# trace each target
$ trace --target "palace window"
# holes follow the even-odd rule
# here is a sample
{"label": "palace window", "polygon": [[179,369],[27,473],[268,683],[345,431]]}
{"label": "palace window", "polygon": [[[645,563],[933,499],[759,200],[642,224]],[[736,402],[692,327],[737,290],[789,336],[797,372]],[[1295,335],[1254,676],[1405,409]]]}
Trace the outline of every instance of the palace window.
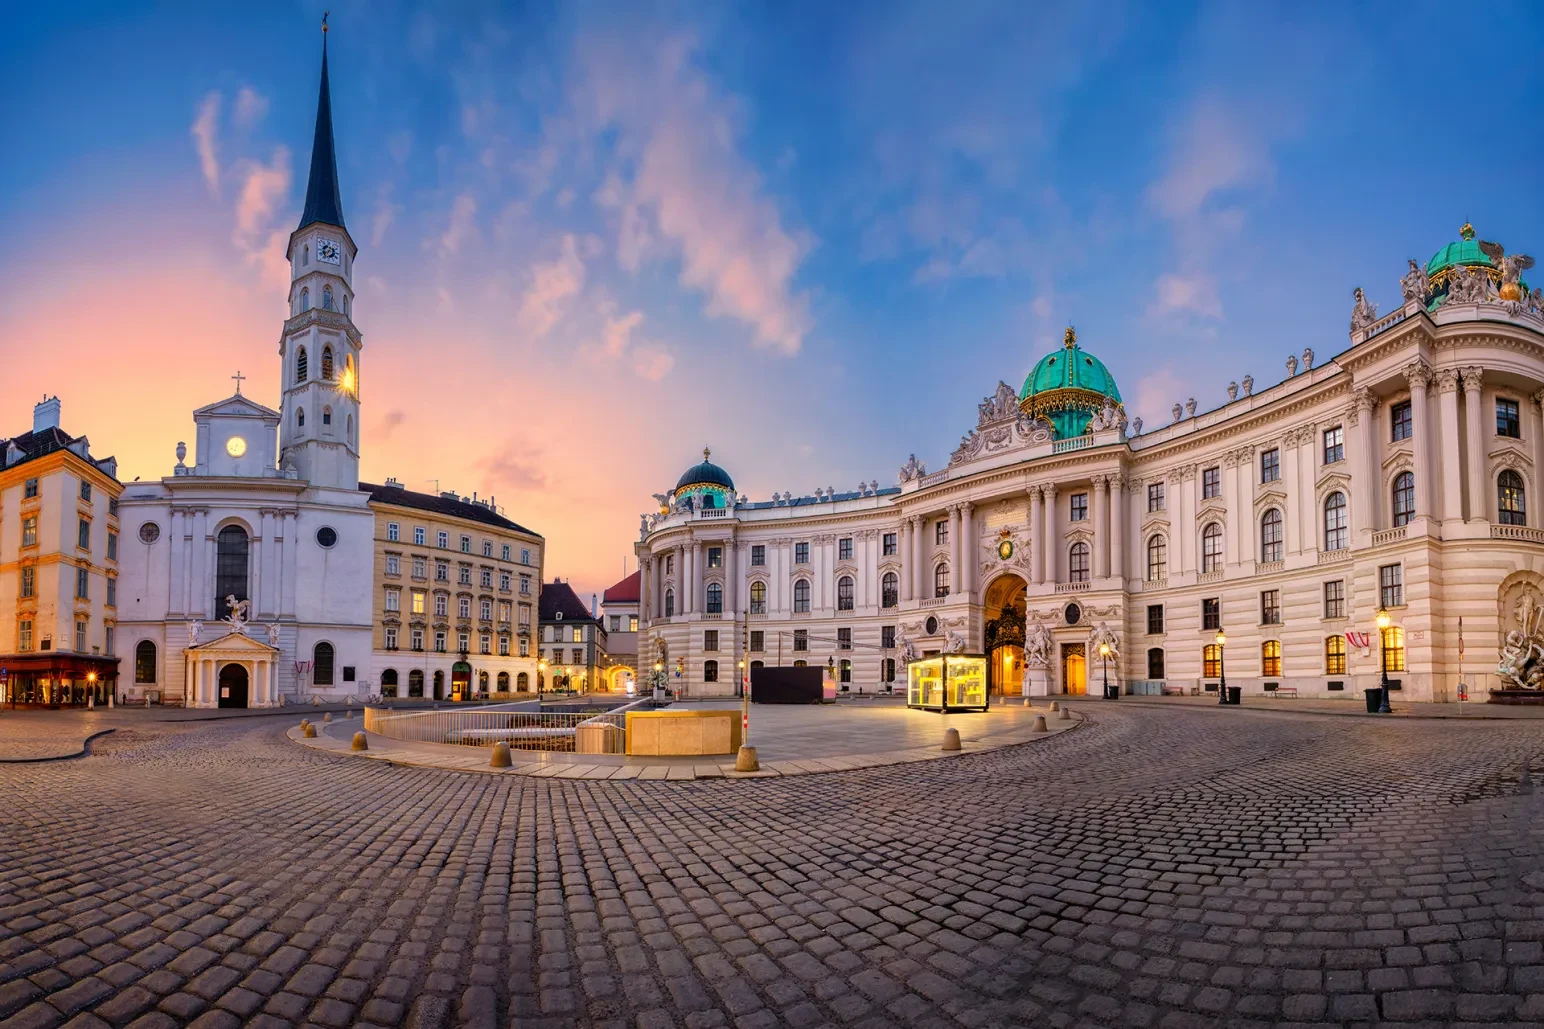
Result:
{"label": "palace window", "polygon": [[492,551],[493,545],[491,540],[484,540],[482,546],[482,553],[484,557],[492,558]]}
{"label": "palace window", "polygon": [[721,585],[717,583],[710,583],[706,590],[706,612],[712,614],[722,613],[723,607],[723,590]]}
{"label": "palace window", "polygon": [[83,567],[77,569],[76,580],[76,590],[75,595],[77,599],[89,599],[89,569]]}
{"label": "palace window", "polygon": [[1261,623],[1269,625],[1280,625],[1281,621],[1280,590],[1266,590],[1261,592]]}
{"label": "palace window", "polygon": [[138,684],[149,684],[157,682],[158,665],[156,644],[150,640],[142,640],[135,647],[134,681]]}
{"label": "palace window", "polygon": [[90,536],[91,524],[90,520],[81,517],[78,521],[78,532],[77,545],[78,549],[86,550],[90,550]]}
{"label": "palace window", "polygon": [[1082,541],[1074,543],[1070,548],[1068,558],[1069,582],[1089,582],[1089,546]]}
{"label": "palace window", "polygon": [[485,621],[492,621],[493,607],[491,599],[485,598],[481,598],[479,606],[480,620]]}
{"label": "palace window", "polygon": [[882,660],[882,681],[886,683],[892,683],[896,681],[896,660],[893,658],[886,658]]}
{"label": "palace window", "polygon": [[1345,549],[1348,544],[1347,502],[1344,493],[1336,490],[1326,498],[1324,505],[1324,550],[1333,551]]}
{"label": "palace window", "polygon": [[384,592],[384,610],[388,612],[398,612],[400,609],[400,590],[395,588],[387,588]]}
{"label": "palace window", "polygon": [[463,585],[471,585],[471,570],[469,566],[459,566],[458,573],[458,584]]}
{"label": "palace window", "polygon": [[1526,525],[1524,483],[1520,474],[1512,470],[1502,470],[1497,479],[1498,497],[1498,517],[1502,525]]}
{"label": "palace window", "polygon": [[1216,631],[1220,626],[1220,598],[1203,598],[1202,603],[1202,631]]}
{"label": "palace window", "polygon": [[949,593],[950,581],[950,571],[947,563],[940,563],[935,569],[935,597],[947,597]]}
{"label": "palace window", "polygon": [[1384,608],[1396,607],[1404,605],[1402,578],[1402,564],[1392,564],[1379,567],[1380,606]]}
{"label": "palace window", "polygon": [[751,546],[751,560],[750,562],[752,566],[765,566],[766,562],[765,557],[765,545],[757,544]]}
{"label": "palace window", "polygon": [[34,622],[30,619],[20,619],[18,623],[18,652],[29,652],[33,650],[34,642]]}
{"label": "palace window", "polygon": [[1393,404],[1390,408],[1391,442],[1397,442],[1412,438],[1413,433],[1413,426],[1412,405],[1408,400]]}
{"label": "palace window", "polygon": [[448,616],[448,596],[443,593],[436,593],[434,600],[435,617],[443,618]]}
{"label": "palace window", "polygon": [[673,617],[675,610],[675,595],[673,590],[667,589],[665,593],[664,604],[664,613],[666,617]]}
{"label": "palace window", "polygon": [[387,540],[393,542],[399,541],[400,533],[400,527],[398,522],[389,522],[387,526]]}
{"label": "palace window", "polygon": [[1344,580],[1334,580],[1323,583],[1323,618],[1345,618],[1345,597]]}
{"label": "palace window", "polygon": [[709,660],[704,662],[703,669],[703,676],[704,682],[715,683],[718,681],[718,675],[719,669],[717,660]]}
{"label": "palace window", "polygon": [[306,350],[303,346],[297,349],[296,368],[296,380],[297,384],[306,382],[308,377],[308,359]]}
{"label": "palace window", "polygon": [[481,588],[488,589],[492,589],[492,571],[489,569],[482,569],[480,573],[479,581]]}
{"label": "palace window", "polygon": [[312,685],[332,685],[334,681],[334,649],[331,643],[321,642],[315,645],[313,653]]}
{"label": "palace window", "polygon": [[81,620],[77,620],[75,624],[75,650],[80,653],[86,652],[88,645],[87,641],[88,627],[88,622]]}
{"label": "palace window", "polygon": [[449,537],[448,531],[440,529],[437,533],[437,547],[440,549],[448,549]]}
{"label": "palace window", "polygon": [[28,598],[36,596],[36,568],[32,565],[25,565],[20,568],[20,590],[19,597]]}
{"label": "palace window", "polygon": [[22,519],[21,547],[37,546],[37,536],[38,518],[35,514]]}
{"label": "palace window", "polygon": [[1390,672],[1402,672],[1406,671],[1405,660],[1404,632],[1402,627],[1396,626],[1391,626],[1381,632],[1383,668]]}
{"label": "palace window", "polygon": [[1344,636],[1333,635],[1326,638],[1325,649],[1325,670],[1327,675],[1347,675],[1347,660],[1346,641]]}
{"label": "palace window", "polygon": [[1146,612],[1147,635],[1162,635],[1165,631],[1165,625],[1164,608],[1162,604],[1147,605]]}
{"label": "palace window", "polygon": [[882,534],[882,556],[895,556],[898,552],[897,534],[892,532]]}
{"label": "palace window", "polygon": [[458,614],[460,618],[465,619],[470,618],[471,614],[471,598],[462,596],[458,598]]}
{"label": "palace window", "polygon": [[424,648],[424,629],[414,627],[411,631],[411,647],[414,652],[422,652]]}
{"label": "palace window", "polygon": [[794,544],[794,558],[795,564],[809,564],[809,557],[810,551],[808,542],[800,542]]}
{"label": "palace window", "polygon": [[413,541],[415,545],[422,546],[426,545],[426,531],[424,527],[420,526],[415,526],[414,531],[414,537]]}
{"label": "palace window", "polygon": [[24,487],[24,499],[29,499],[39,497],[39,477],[33,477],[25,480]]}
{"label": "palace window", "polygon": [[807,652],[809,648],[808,630],[802,629],[794,630],[793,645],[794,652]]}
{"label": "palace window", "polygon": [[1222,649],[1220,645],[1213,643],[1203,646],[1203,678],[1220,678],[1222,662]]}
{"label": "palace window", "polygon": [[1213,522],[1208,524],[1202,532],[1202,573],[1208,573],[1220,571],[1222,567],[1223,552],[1222,529],[1221,524]]}
{"label": "palace window", "polygon": [[511,561],[511,547],[508,543],[501,546],[501,560],[506,561]]}
{"label": "palace window", "polygon": [[850,627],[842,627],[837,630],[837,649],[842,650],[852,650],[852,631]]}
{"label": "palace window", "polygon": [[1212,467],[1202,470],[1202,499],[1220,498],[1220,468]]}
{"label": "palace window", "polygon": [[1272,448],[1262,452],[1260,459],[1260,483],[1268,483],[1280,480],[1280,452],[1278,448]]}
{"label": "palace window", "polygon": [[899,601],[898,576],[893,572],[887,572],[881,578],[881,606],[886,609],[898,607]]}
{"label": "palace window", "polygon": [[501,571],[499,578],[499,588],[501,592],[507,592],[511,590],[512,578],[511,573],[507,571]]}
{"label": "palace window", "polygon": [[240,526],[228,525],[220,530],[216,538],[216,561],[215,594],[213,599],[214,619],[224,618],[229,612],[226,607],[226,598],[231,595],[238,601],[248,599],[249,542],[248,534]]}
{"label": "palace window", "polygon": [[807,613],[810,609],[810,595],[811,591],[809,580],[799,579],[794,584],[794,611],[798,613]]}
{"label": "palace window", "polygon": [[424,590],[416,589],[411,591],[411,607],[410,614],[417,616],[423,616],[426,612],[426,595]]}
{"label": "palace window", "polygon": [[471,553],[471,537],[463,534],[460,538],[460,550],[464,553]]}
{"label": "palace window", "polygon": [[885,625],[881,627],[881,649],[894,649],[896,644],[896,627],[893,625]]}
{"label": "palace window", "polygon": [[1080,493],[1070,494],[1070,512],[1069,517],[1072,522],[1088,520],[1088,493]]}
{"label": "palace window", "polygon": [[1280,508],[1270,508],[1261,518],[1261,555],[1260,559],[1262,563],[1279,562],[1283,560],[1284,549],[1283,538],[1283,517]]}
{"label": "palace window", "polygon": [[1513,399],[1496,398],[1496,434],[1503,437],[1520,438],[1520,418],[1519,403]]}
{"label": "palace window", "polygon": [[838,560],[848,561],[853,559],[853,539],[849,537],[847,538],[842,538],[838,540]]}
{"label": "palace window", "polygon": [[1165,482],[1159,481],[1147,485],[1147,510],[1151,513],[1165,510]]}
{"label": "palace window", "polygon": [[[110,607],[115,607],[117,602],[117,582],[116,578],[109,577],[106,581],[106,605]],[[111,626],[108,630],[111,631]]]}
{"label": "palace window", "polygon": [[1262,643],[1261,656],[1261,675],[1268,677],[1282,675],[1282,648],[1280,640],[1267,640]]}
{"label": "palace window", "polygon": [[839,681],[843,683],[851,683],[851,677],[852,663],[850,659],[842,659],[839,663]]}
{"label": "palace window", "polygon": [[389,650],[394,650],[398,649],[398,629],[393,626],[389,626],[384,629],[384,649]]}
{"label": "palace window", "polygon": [[707,548],[707,568],[719,568],[723,567],[723,548],[714,546]]}
{"label": "palace window", "polygon": [[843,576],[837,582],[837,608],[841,611],[850,611],[854,609],[854,586],[853,579],[849,576]]}
{"label": "palace window", "polygon": [[750,591],[750,614],[766,614],[766,584],[760,580],[751,582]]}
{"label": "palace window", "polygon": [[752,652],[764,652],[765,648],[765,632],[762,630],[754,630],[749,633],[749,650]]}
{"label": "palace window", "polygon": [[1344,457],[1344,445],[1343,428],[1339,425],[1323,431],[1323,463],[1327,465],[1341,461]]}
{"label": "palace window", "polygon": [[949,524],[947,520],[940,520],[935,525],[935,545],[946,545],[949,541]]}
{"label": "palace window", "polygon": [[1148,648],[1147,655],[1148,680],[1161,680],[1165,678],[1165,651],[1161,647]]}
{"label": "palace window", "polygon": [[1393,525],[1396,527],[1408,525],[1415,515],[1415,500],[1414,477],[1412,472],[1406,471],[1398,474],[1394,480],[1392,494]]}

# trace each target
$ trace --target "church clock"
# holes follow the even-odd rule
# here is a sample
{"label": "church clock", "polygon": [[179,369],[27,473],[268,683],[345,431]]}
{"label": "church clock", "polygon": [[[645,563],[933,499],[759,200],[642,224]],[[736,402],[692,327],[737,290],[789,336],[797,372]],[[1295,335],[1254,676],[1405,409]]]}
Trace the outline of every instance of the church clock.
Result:
{"label": "church clock", "polygon": [[238,458],[244,455],[247,449],[247,444],[243,437],[239,436],[231,436],[226,443],[226,449],[228,454],[234,458]]}
{"label": "church clock", "polygon": [[337,265],[341,263],[341,253],[339,244],[333,240],[321,237],[317,242],[317,254],[318,260],[330,264]]}

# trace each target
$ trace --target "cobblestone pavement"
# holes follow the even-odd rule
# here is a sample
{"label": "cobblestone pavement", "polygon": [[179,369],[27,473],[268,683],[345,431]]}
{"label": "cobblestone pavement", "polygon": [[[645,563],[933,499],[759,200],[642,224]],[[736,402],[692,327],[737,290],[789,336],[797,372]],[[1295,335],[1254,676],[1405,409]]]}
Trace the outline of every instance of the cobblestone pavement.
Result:
{"label": "cobblestone pavement", "polygon": [[1078,731],[1031,745],[919,765],[772,780],[603,783],[474,775],[337,758],[288,743],[274,719],[122,727],[80,761],[0,766],[0,1016],[10,1025],[612,1025],[623,1026],[1009,1025],[1190,1026],[1307,1023],[1535,1023],[1544,1018],[1544,879],[1538,873],[1544,813],[1517,790],[1521,758],[1544,749],[1544,727],[1532,722],[1469,724],[1255,716],[1241,710],[1108,709]]}
{"label": "cobblestone pavement", "polygon": [[86,750],[88,740],[101,733],[112,731],[113,726],[106,717],[93,711],[60,712],[0,711],[0,763],[50,760],[78,756]]}

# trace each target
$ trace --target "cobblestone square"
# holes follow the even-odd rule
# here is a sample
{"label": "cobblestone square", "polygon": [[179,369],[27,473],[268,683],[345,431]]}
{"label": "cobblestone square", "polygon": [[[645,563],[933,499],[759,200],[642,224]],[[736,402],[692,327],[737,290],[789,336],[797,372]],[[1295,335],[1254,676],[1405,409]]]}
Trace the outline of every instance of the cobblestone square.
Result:
{"label": "cobblestone square", "polygon": [[1535,1024],[1544,1018],[1544,893],[1537,798],[1518,789],[1523,758],[1539,753],[1544,723],[1376,720],[1231,710],[1085,705],[1086,724],[1048,740],[940,761],[778,779],[596,782],[462,773],[338,757],[286,740],[287,716],[122,725],[78,759],[0,766],[6,806],[0,849],[0,1017],[7,1026],[463,1025],[482,1026],[1070,1025],[1155,1027],[1315,1024]]}

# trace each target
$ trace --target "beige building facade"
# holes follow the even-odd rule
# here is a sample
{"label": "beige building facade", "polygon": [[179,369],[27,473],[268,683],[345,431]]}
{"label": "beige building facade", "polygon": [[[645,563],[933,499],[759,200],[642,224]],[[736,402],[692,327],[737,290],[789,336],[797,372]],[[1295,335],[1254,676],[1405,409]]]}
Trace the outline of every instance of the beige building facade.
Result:
{"label": "beige building facade", "polygon": [[461,497],[453,493],[428,494],[408,491],[389,478],[384,485],[363,484],[375,519],[373,660],[370,691],[387,697],[443,699],[489,694],[535,692],[539,664],[535,640],[544,553],[544,538],[500,514],[493,498]]}

